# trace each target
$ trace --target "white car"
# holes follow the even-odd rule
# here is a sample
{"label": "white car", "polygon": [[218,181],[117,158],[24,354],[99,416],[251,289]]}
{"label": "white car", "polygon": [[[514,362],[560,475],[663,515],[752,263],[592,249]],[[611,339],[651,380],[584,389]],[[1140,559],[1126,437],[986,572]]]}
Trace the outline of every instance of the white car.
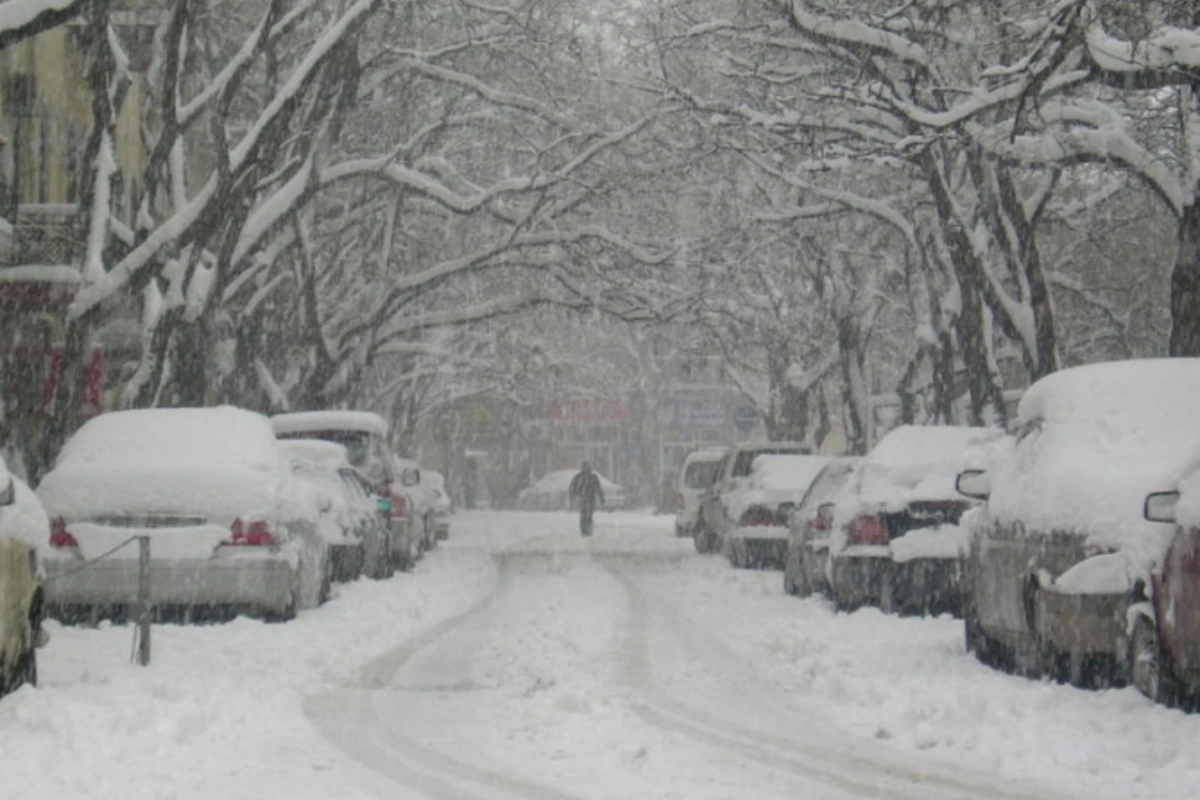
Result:
{"label": "white car", "polygon": [[695,451],[689,454],[681,467],[676,483],[676,507],[675,532],[678,537],[691,537],[699,517],[701,496],[713,485],[719,474],[721,460],[729,450],[724,447],[712,447]]}
{"label": "white car", "polygon": [[734,567],[769,568],[783,568],[787,548],[791,513],[799,506],[813,481],[830,460],[826,456],[804,455],[759,455],[754,459],[750,474],[745,482],[730,493],[726,501],[733,527],[723,539],[723,552]]}
{"label": "white car", "polygon": [[422,473],[424,481],[426,481],[433,498],[433,506],[435,518],[435,534],[438,541],[446,540],[449,536],[449,518],[453,510],[452,502],[446,490],[444,476],[439,472],[428,470]]}
{"label": "white car", "polygon": [[386,524],[378,500],[372,496],[368,482],[349,465],[345,446],[322,440],[293,439],[282,441],[281,445],[292,463],[294,476],[311,485],[321,514],[320,531],[330,545],[333,580],[341,582],[352,580],[364,573],[371,577],[387,577],[392,573],[387,551]]}
{"label": "white car", "polygon": [[[548,473],[531,486],[518,492],[518,507],[523,510],[549,511],[554,510],[571,510],[571,504],[568,494],[571,480],[578,474],[578,470],[560,470]],[[599,473],[593,472],[599,478],[605,501],[603,508],[608,509],[623,508],[625,501],[623,489]]]}
{"label": "white car", "polygon": [[41,570],[38,555],[39,548],[44,547],[49,535],[48,519],[36,498],[26,485],[7,471],[4,461],[0,458],[0,696],[26,684],[37,685],[37,648],[45,644],[48,638],[41,626],[44,606],[42,589],[39,580]]}
{"label": "white car", "polygon": [[393,566],[406,571],[419,559],[421,547],[421,533],[411,516],[411,497],[388,443],[388,423],[374,412],[347,410],[323,410],[277,414],[271,418],[272,427],[278,439],[319,439],[345,445],[351,465],[367,477],[375,494],[388,499],[391,508],[388,512],[388,549]]}
{"label": "white car", "polygon": [[147,536],[150,544],[150,598],[157,612],[179,611],[187,618],[209,612],[235,610],[288,619],[298,610],[318,606],[327,596],[330,578],[328,545],[318,532],[319,512],[309,492],[297,482],[266,416],[230,407],[135,410],[107,413],[91,419],[66,443],[56,463],[36,492],[51,519],[48,551],[45,560],[47,605],[69,619],[82,608],[96,613],[126,614],[138,601],[138,546],[133,537]]}
{"label": "white car", "polygon": [[397,455],[394,459],[402,484],[410,499],[411,505],[411,517],[421,550],[426,551],[436,548],[436,514],[435,507],[436,499],[432,487],[424,477],[423,472],[417,462]]}

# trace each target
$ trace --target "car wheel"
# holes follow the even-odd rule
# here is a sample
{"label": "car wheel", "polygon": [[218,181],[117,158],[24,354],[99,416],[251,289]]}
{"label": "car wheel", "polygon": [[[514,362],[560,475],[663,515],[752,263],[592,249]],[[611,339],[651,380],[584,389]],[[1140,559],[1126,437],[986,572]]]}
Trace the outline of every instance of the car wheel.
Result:
{"label": "car wheel", "polygon": [[1129,644],[1128,671],[1132,683],[1144,695],[1153,701],[1165,705],[1174,705],[1178,696],[1162,649],[1155,623],[1146,616],[1138,616]]}
{"label": "car wheel", "polygon": [[698,553],[705,554],[711,551],[710,535],[707,529],[702,523],[698,523],[694,529],[693,538],[694,547]]}
{"label": "car wheel", "polygon": [[433,550],[437,548],[438,539],[436,533],[436,523],[432,517],[426,517],[425,526],[425,531],[427,543],[427,550]]}

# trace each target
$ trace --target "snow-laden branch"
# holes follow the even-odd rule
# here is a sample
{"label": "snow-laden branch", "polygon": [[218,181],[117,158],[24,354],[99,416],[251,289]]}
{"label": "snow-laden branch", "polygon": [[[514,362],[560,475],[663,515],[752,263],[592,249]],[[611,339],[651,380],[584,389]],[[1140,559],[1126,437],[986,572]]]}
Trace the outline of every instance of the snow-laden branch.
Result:
{"label": "snow-laden branch", "polygon": [[932,62],[931,56],[921,45],[887,29],[870,25],[855,19],[833,17],[811,9],[805,0],[779,0],[789,7],[791,24],[800,34],[820,42],[835,44],[860,55],[880,55],[894,58],[922,70],[928,70]]}
{"label": "snow-laden branch", "polygon": [[6,0],[0,4],[0,51],[24,39],[38,34],[64,23],[81,13],[90,0]]}

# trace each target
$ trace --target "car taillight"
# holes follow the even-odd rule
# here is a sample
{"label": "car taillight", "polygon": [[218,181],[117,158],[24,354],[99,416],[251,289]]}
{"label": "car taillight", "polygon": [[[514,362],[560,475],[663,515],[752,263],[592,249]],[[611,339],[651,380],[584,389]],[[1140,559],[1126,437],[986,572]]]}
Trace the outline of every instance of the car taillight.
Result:
{"label": "car taillight", "polygon": [[685,505],[685,500],[684,496],[681,492],[677,492],[674,497],[675,503],[675,508],[678,510],[682,510]]}
{"label": "car taillight", "polygon": [[402,492],[394,491],[390,491],[391,503],[391,507],[388,513],[389,520],[394,520],[405,519],[407,515],[407,498]]}
{"label": "car taillight", "polygon": [[50,521],[50,532],[49,543],[52,548],[78,548],[79,544],[76,538],[67,529],[66,521],[61,517],[56,517]]}
{"label": "car taillight", "polygon": [[848,528],[848,539],[850,544],[859,545],[886,545],[889,540],[888,530],[881,518],[875,515],[865,514],[858,516],[851,521]]}
{"label": "car taillight", "polygon": [[277,544],[278,540],[269,521],[260,520],[246,521],[239,517],[231,524],[231,538],[225,543],[240,546],[269,546]]}
{"label": "car taillight", "polygon": [[752,506],[743,513],[740,522],[741,526],[770,526],[776,523],[775,516],[769,509],[759,506]]}

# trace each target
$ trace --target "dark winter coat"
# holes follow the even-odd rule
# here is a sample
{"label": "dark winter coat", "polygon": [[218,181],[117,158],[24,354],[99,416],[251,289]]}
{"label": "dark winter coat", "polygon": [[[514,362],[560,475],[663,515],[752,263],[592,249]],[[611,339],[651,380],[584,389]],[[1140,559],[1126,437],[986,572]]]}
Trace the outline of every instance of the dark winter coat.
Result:
{"label": "dark winter coat", "polygon": [[595,507],[604,504],[604,495],[598,475],[594,472],[579,472],[572,480],[568,489],[569,499],[583,507]]}

